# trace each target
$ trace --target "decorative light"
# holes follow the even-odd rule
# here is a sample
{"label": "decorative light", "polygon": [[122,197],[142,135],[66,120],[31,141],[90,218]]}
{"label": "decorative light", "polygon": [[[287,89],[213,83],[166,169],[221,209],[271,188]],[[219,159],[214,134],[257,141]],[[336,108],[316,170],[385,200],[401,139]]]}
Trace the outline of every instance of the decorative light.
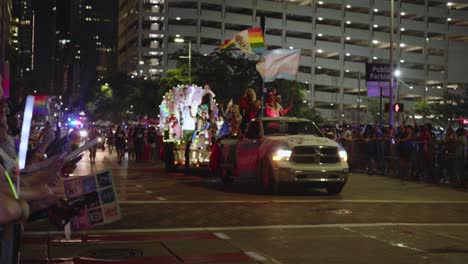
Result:
{"label": "decorative light", "polygon": [[405,60],[401,59],[400,62],[401,63],[405,63]]}
{"label": "decorative light", "polygon": [[379,58],[375,56],[374,55],[373,60],[377,60]]}
{"label": "decorative light", "polygon": [[452,2],[447,2],[447,6],[450,7],[454,5]]}
{"label": "decorative light", "polygon": [[346,53],[346,56],[350,56],[351,54],[350,53]]}
{"label": "decorative light", "polygon": [[346,24],[350,25],[351,23],[352,22],[348,20],[347,22],[346,20]]}
{"label": "decorative light", "polygon": [[406,44],[404,43],[400,43],[400,47],[404,48],[405,46],[406,48]]}
{"label": "decorative light", "polygon": [[318,17],[318,20],[321,21],[324,19],[322,17]]}
{"label": "decorative light", "polygon": [[378,11],[379,13],[379,9],[375,8],[374,9],[373,11],[377,13]]}
{"label": "decorative light", "polygon": [[181,20],[181,18],[180,17],[176,17],[176,20]]}
{"label": "decorative light", "polygon": [[317,51],[318,53],[322,53],[324,51],[322,49],[318,49]]}
{"label": "decorative light", "polygon": [[397,69],[398,70],[395,70],[394,74],[396,77],[400,77],[401,75],[401,71]]}
{"label": "decorative light", "polygon": [[374,44],[378,44],[380,42],[377,40],[373,40],[372,43]]}
{"label": "decorative light", "polygon": [[376,24],[373,25],[374,28],[378,28],[378,25]]}
{"label": "decorative light", "polygon": [[350,9],[351,7],[351,5],[347,5],[346,8]]}
{"label": "decorative light", "polygon": [[322,33],[318,33],[318,37],[322,37],[324,35]]}
{"label": "decorative light", "polygon": [[447,18],[448,23],[449,22],[453,20],[451,18]]}
{"label": "decorative light", "polygon": [[323,1],[319,1],[318,3],[319,5],[323,5],[324,2]]}
{"label": "decorative light", "polygon": [[403,28],[399,29],[403,32],[405,31],[405,28]]}
{"label": "decorative light", "polygon": [[294,47],[292,46],[290,46],[289,49],[294,49]]}
{"label": "decorative light", "polygon": [[407,14],[405,12],[401,12],[400,14],[401,16],[405,16]]}
{"label": "decorative light", "polygon": [[351,37],[347,36],[346,39],[347,40],[351,40]]}

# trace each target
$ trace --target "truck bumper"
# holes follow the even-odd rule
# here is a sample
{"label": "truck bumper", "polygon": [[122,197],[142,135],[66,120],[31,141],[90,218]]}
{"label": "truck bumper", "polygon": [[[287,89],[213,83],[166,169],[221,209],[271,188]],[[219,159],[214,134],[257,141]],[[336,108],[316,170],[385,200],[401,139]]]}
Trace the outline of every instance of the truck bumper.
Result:
{"label": "truck bumper", "polygon": [[338,183],[345,184],[347,181],[349,172],[348,168],[337,169],[329,170],[324,169],[318,170],[302,170],[291,168],[273,168],[274,178],[279,182],[302,183],[308,183],[318,185],[325,185],[328,183]]}

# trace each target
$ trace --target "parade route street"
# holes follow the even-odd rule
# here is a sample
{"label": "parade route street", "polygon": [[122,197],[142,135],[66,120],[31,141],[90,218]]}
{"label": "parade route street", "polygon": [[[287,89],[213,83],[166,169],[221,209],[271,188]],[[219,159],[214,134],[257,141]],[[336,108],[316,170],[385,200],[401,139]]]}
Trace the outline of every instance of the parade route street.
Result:
{"label": "parade route street", "polygon": [[[121,165],[117,164],[115,156],[109,158],[108,153],[99,151],[95,165],[91,166],[87,157],[79,163],[73,177],[108,168],[112,170],[121,204],[122,217],[120,221],[95,229],[73,234],[75,242],[63,241],[63,232],[56,229],[45,220],[26,225],[22,248],[23,263],[35,263],[43,259],[53,260],[82,257],[135,260],[130,263],[286,263],[290,264],[307,263],[468,263],[468,190],[385,177],[380,175],[350,174],[349,181],[340,195],[327,195],[325,191],[300,188],[293,186],[282,186],[277,194],[264,194],[251,182],[236,182],[231,186],[226,186],[203,170],[179,171],[167,174],[161,162],[125,162]],[[103,250],[120,249],[122,254],[131,249],[140,253],[123,256],[115,253],[103,254]]]}

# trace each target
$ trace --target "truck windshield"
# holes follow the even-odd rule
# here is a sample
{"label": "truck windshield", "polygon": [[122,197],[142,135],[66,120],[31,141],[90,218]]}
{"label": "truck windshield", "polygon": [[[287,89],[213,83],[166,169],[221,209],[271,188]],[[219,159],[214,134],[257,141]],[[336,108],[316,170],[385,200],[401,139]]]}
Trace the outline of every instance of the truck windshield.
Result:
{"label": "truck windshield", "polygon": [[324,137],[323,136],[319,129],[313,122],[305,121],[293,121],[271,120],[264,120],[263,125],[264,135],[284,134],[291,135],[298,135],[302,134],[313,135],[320,137]]}

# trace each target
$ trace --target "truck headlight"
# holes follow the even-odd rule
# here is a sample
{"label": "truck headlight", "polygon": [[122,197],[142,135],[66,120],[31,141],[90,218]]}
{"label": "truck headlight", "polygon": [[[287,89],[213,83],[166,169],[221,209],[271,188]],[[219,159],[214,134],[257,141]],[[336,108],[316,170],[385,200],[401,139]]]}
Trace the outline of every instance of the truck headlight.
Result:
{"label": "truck headlight", "polygon": [[347,154],[346,150],[339,150],[339,152],[338,153],[341,159],[341,161],[346,162],[347,162],[348,155]]}
{"label": "truck headlight", "polygon": [[279,149],[281,150],[278,150],[273,154],[272,159],[274,161],[288,161],[292,153],[292,151],[290,150],[285,150]]}

